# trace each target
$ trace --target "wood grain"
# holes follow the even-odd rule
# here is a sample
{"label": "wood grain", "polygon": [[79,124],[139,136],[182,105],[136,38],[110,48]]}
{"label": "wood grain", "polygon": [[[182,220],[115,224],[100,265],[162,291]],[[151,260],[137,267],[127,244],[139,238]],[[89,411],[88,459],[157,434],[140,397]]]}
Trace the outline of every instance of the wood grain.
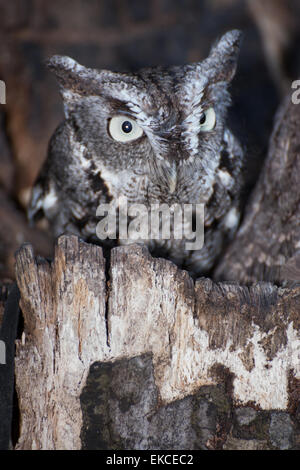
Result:
{"label": "wood grain", "polygon": [[16,379],[21,415],[21,433],[17,449],[77,449],[81,447],[80,434],[82,426],[82,413],[80,405],[80,395],[86,382],[90,366],[96,361],[111,362],[151,353],[155,380],[160,403],[165,405],[197,392],[201,387],[222,384],[228,376],[232,382],[232,399],[236,405],[255,404],[260,410],[287,409],[289,401],[289,378],[291,373],[295,380],[300,377],[299,358],[300,345],[299,334],[300,286],[285,290],[264,282],[250,287],[227,283],[214,283],[208,279],[200,279],[195,284],[188,274],[166,260],[152,258],[145,247],[134,245],[112,249],[109,283],[106,283],[105,266],[101,248],[83,242],[74,236],[63,236],[58,239],[53,263],[35,259],[31,246],[26,245],[17,253],[16,276],[21,295],[21,304],[25,327],[22,339],[17,342]]}

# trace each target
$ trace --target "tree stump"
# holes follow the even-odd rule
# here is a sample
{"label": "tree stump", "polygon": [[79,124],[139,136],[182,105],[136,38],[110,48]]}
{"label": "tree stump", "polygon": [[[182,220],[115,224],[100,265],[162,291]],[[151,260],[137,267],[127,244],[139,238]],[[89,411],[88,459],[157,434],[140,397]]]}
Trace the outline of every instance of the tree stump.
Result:
{"label": "tree stump", "polygon": [[58,239],[53,262],[35,258],[31,245],[24,245],[16,255],[16,274],[21,297],[20,305],[24,316],[24,334],[17,342],[16,365],[16,381],[21,417],[21,428],[17,449],[140,449],[295,448],[299,443],[300,434],[297,426],[300,367],[299,354],[300,348],[299,329],[300,287],[285,289],[264,282],[248,287],[232,283],[216,283],[204,278],[194,282],[189,275],[167,260],[151,257],[145,247],[136,244],[112,249],[109,280],[105,273],[105,263],[101,248],[81,241],[76,236],[63,236]]}

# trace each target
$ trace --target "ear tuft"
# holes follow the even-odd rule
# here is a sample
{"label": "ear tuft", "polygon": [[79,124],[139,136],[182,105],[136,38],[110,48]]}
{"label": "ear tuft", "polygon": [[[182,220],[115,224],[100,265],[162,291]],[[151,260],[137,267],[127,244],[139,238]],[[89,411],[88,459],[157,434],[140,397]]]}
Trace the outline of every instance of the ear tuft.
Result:
{"label": "ear tuft", "polygon": [[242,36],[242,32],[238,30],[233,30],[224,34],[221,38],[212,49],[208,59],[212,62],[217,73],[216,78],[217,81],[231,81],[234,76],[235,75],[240,48]]}
{"label": "ear tuft", "polygon": [[87,69],[78,63],[73,59],[71,57],[55,55],[46,61],[46,65],[48,69],[54,72],[60,84],[65,88],[70,89],[74,88],[80,79],[84,74]]}
{"label": "ear tuft", "polygon": [[220,48],[225,51],[230,51],[235,48],[237,48],[237,52],[239,50],[240,44],[242,37],[242,33],[241,31],[236,29],[237,30],[232,30],[225,33],[216,43],[213,47],[212,50],[213,51],[219,48]]}
{"label": "ear tuft", "polygon": [[46,61],[46,66],[50,69],[57,70],[61,69],[68,70],[72,70],[77,66],[82,67],[73,59],[67,56],[54,55]]}

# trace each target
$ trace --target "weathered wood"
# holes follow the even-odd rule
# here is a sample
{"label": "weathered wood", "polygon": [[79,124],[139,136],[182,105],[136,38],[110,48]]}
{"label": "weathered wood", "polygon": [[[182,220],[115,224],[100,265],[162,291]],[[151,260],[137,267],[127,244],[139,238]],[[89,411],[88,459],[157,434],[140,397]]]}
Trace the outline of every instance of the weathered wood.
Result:
{"label": "weathered wood", "polygon": [[[121,442],[134,448],[150,448],[149,432],[155,432],[153,421],[157,422],[157,434],[161,433],[157,408],[176,402],[183,413],[185,406],[181,399],[199,393],[204,388],[227,384],[227,391],[234,406],[251,406],[258,410],[288,410],[296,406],[295,388],[300,374],[300,342],[299,335],[300,287],[285,289],[262,283],[249,288],[235,284],[223,283],[216,284],[207,279],[200,279],[195,284],[188,274],[167,260],[152,258],[145,247],[137,245],[116,248],[112,250],[109,282],[106,283],[104,262],[101,248],[80,241],[75,237],[59,237],[52,263],[34,259],[33,249],[27,244],[17,253],[16,276],[21,295],[21,307],[24,317],[24,333],[21,341],[17,342],[16,379],[21,416],[21,432],[17,449],[73,449],[81,447],[83,419],[79,396],[86,385],[90,366],[97,361],[109,363],[152,354],[154,385],[149,388],[156,398],[150,399],[146,391],[143,400],[154,402],[143,416],[144,429],[140,421],[129,426],[134,437]],[[124,416],[111,411],[110,417],[103,421],[94,437],[95,448],[104,448],[103,433],[111,424],[112,416],[116,418],[115,428],[124,429]],[[216,440],[226,443],[230,427],[226,426],[221,439],[216,430],[206,438],[206,448],[214,448]],[[109,373],[104,373],[95,383],[95,390],[101,382],[102,390],[110,386]],[[120,408],[133,406],[136,400],[132,391],[129,399],[120,399]],[[116,380],[117,389],[110,389],[111,400],[122,394],[120,383]],[[108,396],[104,409],[117,409]],[[179,448],[175,438],[168,443],[169,448]],[[102,396],[101,406],[95,407],[97,417],[104,405]],[[124,391],[130,388],[124,378]],[[126,379],[131,383],[130,374]]]}
{"label": "weathered wood", "polygon": [[80,448],[81,415],[79,397],[91,364],[99,358],[107,357],[105,314],[105,285],[104,262],[101,248],[79,242],[75,237],[69,238],[62,237],[56,247],[54,261],[51,265],[44,261],[37,262],[34,258],[32,247],[26,244],[17,255],[16,273],[21,294],[21,307],[24,317],[24,332],[21,341],[17,342],[16,373],[16,384],[18,392],[21,414],[21,434],[17,448],[30,449],[69,449]]}
{"label": "weathered wood", "polygon": [[271,137],[267,159],[252,197],[245,211],[245,216],[240,228],[233,242],[216,271],[216,277],[220,280],[233,280],[245,283],[251,283],[261,280],[281,283],[285,280],[296,281],[300,282],[300,138],[299,130],[300,114],[300,106],[293,103],[290,95],[285,99],[276,116],[274,129]]}

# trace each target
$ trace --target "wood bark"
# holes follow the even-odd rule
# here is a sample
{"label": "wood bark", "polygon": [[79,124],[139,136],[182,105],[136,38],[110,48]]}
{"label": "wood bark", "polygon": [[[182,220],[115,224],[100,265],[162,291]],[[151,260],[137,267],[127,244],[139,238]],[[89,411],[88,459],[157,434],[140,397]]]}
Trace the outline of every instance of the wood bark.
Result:
{"label": "wood bark", "polygon": [[[145,247],[137,245],[116,248],[112,250],[110,278],[106,283],[105,266],[101,248],[84,242],[73,236],[58,238],[53,263],[35,259],[31,245],[26,245],[17,253],[16,274],[21,296],[21,307],[24,318],[24,332],[21,340],[17,341],[16,380],[21,417],[21,430],[17,449],[80,449],[88,431],[87,423],[91,416],[83,416],[86,402],[82,397],[89,386],[91,371],[98,363],[94,386],[93,405],[99,400],[98,419],[104,402],[111,413],[96,426],[91,446],[95,448],[115,448],[110,446],[137,448],[158,448],[148,437],[161,431],[161,413],[169,417],[168,426],[172,413],[166,411],[175,402],[181,411],[187,413],[185,406],[196,407],[189,402],[183,402],[185,398],[198,396],[201,390],[226,384],[226,395],[233,407],[251,407],[255,410],[286,410],[295,406],[295,389],[300,373],[299,353],[300,349],[299,331],[300,287],[286,289],[263,283],[248,287],[225,283],[214,283],[208,279],[200,279],[195,284],[188,274],[167,260],[152,258]],[[139,415],[132,425],[136,434],[131,439],[121,432],[131,415],[125,416],[124,399],[130,409],[135,403],[134,393],[128,391],[142,364],[153,369],[153,378],[143,396],[143,423]],[[201,445],[196,439],[193,449],[203,446],[214,448],[218,439],[217,424]],[[114,442],[106,437],[112,418],[121,437]],[[187,450],[191,431],[187,432],[188,426],[180,437]],[[225,445],[230,435],[230,428],[226,425],[220,440]],[[174,435],[167,448],[181,448]],[[117,367],[117,381],[113,370],[107,371],[107,365]],[[193,420],[191,413],[185,420],[191,428]],[[122,387],[127,391],[126,400],[120,395]],[[139,379],[141,387],[147,380],[142,374]],[[152,404],[146,412],[144,408],[150,399]],[[258,439],[257,448],[267,445]],[[103,394],[105,389],[110,390],[104,401]],[[99,391],[99,382],[107,385]],[[138,361],[129,366],[126,360]],[[115,411],[124,409],[124,413]]]}
{"label": "wood bark", "polygon": [[245,216],[240,228],[231,245],[216,270],[215,277],[220,280],[233,280],[245,283],[252,283],[260,280],[281,283],[285,281],[300,282],[300,155],[299,151],[300,145],[299,125],[300,119],[300,106],[293,103],[292,96],[288,95],[276,115],[274,129],[270,140],[269,149],[265,164],[248,205],[245,210]]}

